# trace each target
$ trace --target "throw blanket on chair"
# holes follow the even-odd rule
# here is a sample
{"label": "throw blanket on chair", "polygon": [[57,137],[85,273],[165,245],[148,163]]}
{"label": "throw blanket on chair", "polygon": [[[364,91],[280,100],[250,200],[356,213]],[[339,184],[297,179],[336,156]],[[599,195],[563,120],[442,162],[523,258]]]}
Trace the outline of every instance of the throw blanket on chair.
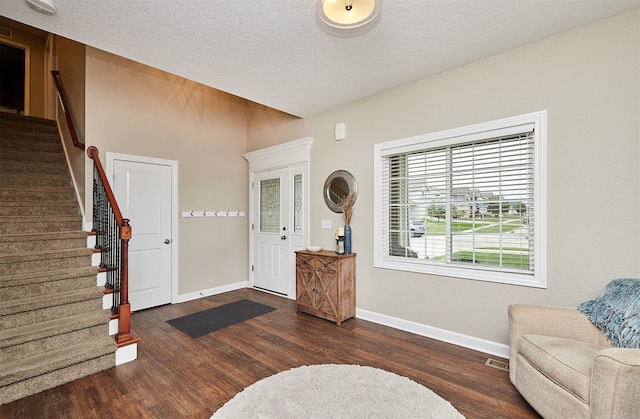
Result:
{"label": "throw blanket on chair", "polygon": [[622,348],[640,348],[640,279],[615,279],[608,284],[600,296],[595,299],[583,303],[578,307],[579,311],[588,316],[591,322],[602,330],[610,339],[613,345]]}

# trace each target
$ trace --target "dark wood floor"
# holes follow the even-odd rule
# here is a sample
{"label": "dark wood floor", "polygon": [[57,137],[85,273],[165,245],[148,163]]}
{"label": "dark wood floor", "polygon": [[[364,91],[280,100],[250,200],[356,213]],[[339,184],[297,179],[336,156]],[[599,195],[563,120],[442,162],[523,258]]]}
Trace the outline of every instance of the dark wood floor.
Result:
{"label": "dark wood floor", "polygon": [[[508,373],[485,365],[488,355],[358,319],[347,320],[341,326],[304,314],[296,314],[295,301],[248,289],[244,289],[180,304],[164,306],[135,313],[132,318],[133,329],[144,339],[139,345],[138,360],[14,402],[0,407],[1,418],[207,418],[239,391],[257,381],[281,371],[303,365],[330,363],[361,364],[383,369],[408,377],[426,386],[450,402],[467,418],[538,418],[509,382]],[[272,306],[277,310],[193,340],[165,322],[171,319],[244,298]]]}

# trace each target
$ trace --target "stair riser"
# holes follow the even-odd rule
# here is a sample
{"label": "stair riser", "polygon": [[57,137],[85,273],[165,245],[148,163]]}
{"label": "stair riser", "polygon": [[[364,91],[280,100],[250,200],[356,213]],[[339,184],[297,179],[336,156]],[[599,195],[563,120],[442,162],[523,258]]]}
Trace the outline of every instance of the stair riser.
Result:
{"label": "stair riser", "polygon": [[106,370],[115,366],[115,352],[85,362],[73,365],[47,374],[6,386],[0,394],[0,404],[5,404],[54,387]]}
{"label": "stair riser", "polygon": [[2,287],[0,282],[0,302],[9,301],[16,299],[40,296],[77,289],[96,286],[97,280],[96,275],[77,278],[64,278],[47,282],[37,283],[29,283],[24,285],[8,287]]}
{"label": "stair riser", "polygon": [[17,327],[40,322],[52,320],[73,315],[81,315],[86,312],[102,309],[102,302],[100,298],[93,300],[87,300],[53,307],[49,307],[30,311],[7,315],[0,317],[0,329],[7,329],[13,327]]}
{"label": "stair riser", "polygon": [[77,221],[51,222],[50,223],[44,222],[34,222],[30,223],[18,222],[8,222],[0,221],[0,234],[9,234],[32,233],[40,231],[49,231],[49,232],[78,230],[81,226],[81,220],[79,216]]}
{"label": "stair riser", "polygon": [[7,263],[0,262],[0,276],[3,275],[19,274],[33,272],[40,272],[52,269],[64,269],[87,266],[91,264],[91,258],[84,256],[77,256],[73,257],[63,257],[59,259],[49,259],[5,262]]}
{"label": "stair riser", "polygon": [[8,347],[3,348],[0,352],[0,365],[10,361],[15,362],[27,358],[32,354],[40,353],[60,349],[84,341],[88,341],[101,338],[108,335],[109,330],[108,323],[103,324],[78,330],[74,330],[64,333]]}
{"label": "stair riser", "polygon": [[20,206],[16,205],[12,206],[2,206],[0,203],[0,217],[7,216],[43,217],[62,215],[71,215],[78,214],[78,206],[72,202],[70,204],[63,206],[64,205],[56,206]]}

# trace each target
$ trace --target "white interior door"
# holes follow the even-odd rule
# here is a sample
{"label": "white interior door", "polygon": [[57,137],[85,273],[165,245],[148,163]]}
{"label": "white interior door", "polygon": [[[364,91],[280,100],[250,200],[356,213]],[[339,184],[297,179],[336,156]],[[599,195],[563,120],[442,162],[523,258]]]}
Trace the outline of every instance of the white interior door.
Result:
{"label": "white interior door", "polygon": [[133,311],[170,303],[172,294],[172,231],[171,227],[172,217],[171,213],[172,203],[172,165],[166,165],[115,158],[113,162],[113,191],[124,218],[129,218],[132,229],[132,237],[129,243],[129,300]]}
{"label": "white interior door", "polygon": [[254,241],[253,286],[281,294],[288,295],[290,286],[290,256],[292,252],[291,237],[291,212],[288,204],[291,200],[291,186],[289,180],[289,169],[285,168],[256,173],[254,177],[253,188],[255,211],[253,226]]}

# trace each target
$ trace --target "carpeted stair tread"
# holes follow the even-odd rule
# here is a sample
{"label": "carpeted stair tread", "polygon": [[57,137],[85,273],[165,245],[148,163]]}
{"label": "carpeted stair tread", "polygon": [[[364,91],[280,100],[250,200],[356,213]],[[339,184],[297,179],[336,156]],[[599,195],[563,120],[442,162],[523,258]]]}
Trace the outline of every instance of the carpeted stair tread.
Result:
{"label": "carpeted stair tread", "polygon": [[44,250],[53,250],[77,248],[86,246],[89,233],[81,230],[64,231],[45,233],[24,233],[0,235],[0,254],[23,253],[27,253],[36,252]]}
{"label": "carpeted stair tread", "polygon": [[34,176],[30,173],[20,172],[13,171],[13,172],[2,174],[2,185],[9,187],[47,186],[71,185],[71,177],[65,173],[48,174],[45,176]]}
{"label": "carpeted stair tread", "polygon": [[[99,309],[85,313],[81,316],[70,316],[32,324],[6,329],[0,331],[0,348],[4,348],[2,352],[4,354],[7,348],[25,343],[47,338],[61,334],[92,327],[99,325],[107,327],[110,315],[110,311]],[[104,334],[108,334],[106,330]]]}
{"label": "carpeted stair tread", "polygon": [[0,404],[5,404],[24,397],[41,392],[78,379],[115,367],[115,349],[114,351],[102,356],[85,361],[31,378],[4,386],[0,392]]}
{"label": "carpeted stair tread", "polygon": [[1,147],[0,150],[0,154],[3,160],[15,160],[23,162],[38,162],[61,163],[66,163],[66,158],[62,150],[53,152],[43,151],[29,151],[20,149]]}
{"label": "carpeted stair tread", "polygon": [[4,201],[14,201],[21,202],[26,200],[51,201],[71,200],[75,198],[75,192],[72,186],[68,185],[64,185],[62,186],[0,186],[0,198]]}
{"label": "carpeted stair tread", "polygon": [[71,200],[67,201],[60,201],[56,202],[46,201],[41,201],[36,203],[30,202],[5,201],[0,203],[0,217],[11,216],[34,217],[43,217],[78,214],[78,204],[74,201]]}
{"label": "carpeted stair tread", "polygon": [[4,139],[7,143],[25,142],[32,143],[47,143],[61,145],[57,129],[52,129],[48,127],[39,127],[34,130],[29,131],[19,126],[13,126],[9,127],[0,127],[0,138]]}
{"label": "carpeted stair tread", "polygon": [[101,324],[75,328],[67,331],[59,330],[54,335],[47,337],[39,337],[36,339],[0,349],[0,365],[12,362],[16,362],[43,352],[47,352],[58,349],[71,346],[83,341],[89,341],[101,338],[103,336],[108,334],[109,325],[105,321]]}
{"label": "carpeted stair tread", "polygon": [[25,125],[29,128],[38,127],[38,126],[49,127],[57,129],[57,125],[55,120],[32,116],[27,116],[15,114],[7,113],[0,113],[0,126],[4,126]]}
{"label": "carpeted stair tread", "polygon": [[59,269],[85,266],[90,265],[90,258],[93,253],[93,249],[85,248],[78,248],[53,250],[16,254],[0,254],[0,275],[1,277],[19,273],[36,272],[51,269]]}
{"label": "carpeted stair tread", "polygon": [[68,279],[89,276],[95,276],[98,271],[98,267],[86,265],[88,266],[84,266],[62,269],[23,273],[20,274],[4,275],[0,278],[0,292],[2,292],[3,287],[11,287],[25,285],[31,283],[43,283],[51,281],[55,279]]}
{"label": "carpeted stair tread", "polygon": [[88,266],[84,266],[76,268],[69,268],[61,270],[49,270],[40,272],[8,275],[0,278],[0,302],[44,295],[76,289],[95,287],[97,282],[96,277],[98,271],[98,267]]}
{"label": "carpeted stair tread", "polygon": [[44,162],[31,162],[27,165],[20,161],[5,159],[0,154],[0,178],[6,174],[27,174],[47,176],[47,175],[52,174],[60,175],[69,173],[68,168],[64,165],[58,163]]}
{"label": "carpeted stair tread", "polygon": [[65,304],[80,302],[100,298],[103,294],[103,290],[96,286],[81,289],[55,293],[49,295],[28,297],[20,299],[0,302],[0,316],[7,316],[47,308],[61,306]]}
{"label": "carpeted stair tread", "polygon": [[11,160],[39,161],[41,160],[48,161],[47,159],[41,158],[35,159],[28,156],[31,154],[40,154],[44,157],[50,154],[55,155],[56,162],[61,156],[64,160],[64,150],[56,140],[56,137],[52,135],[50,140],[43,138],[36,141],[27,139],[13,138],[9,138],[4,135],[0,137],[0,154],[4,159]]}
{"label": "carpeted stair tread", "polygon": [[48,150],[57,151],[63,149],[57,132],[49,129],[40,129],[40,132],[28,132],[23,130],[18,127],[0,127],[0,149],[4,147],[18,150],[22,150],[26,149],[31,151],[36,150]]}
{"label": "carpeted stair tread", "polygon": [[32,323],[52,320],[73,315],[83,316],[84,313],[93,311],[98,309],[102,309],[102,299],[95,298],[81,301],[71,302],[62,305],[31,310],[9,315],[0,316],[0,329],[14,327],[18,327]]}
{"label": "carpeted stair tread", "polygon": [[52,215],[54,216],[38,217],[4,216],[0,217],[0,234],[7,234],[30,233],[41,231],[50,231],[48,232],[77,230],[81,229],[82,219],[81,215]]}
{"label": "carpeted stair tread", "polygon": [[3,386],[21,381],[67,367],[77,363],[97,358],[114,352],[117,345],[113,339],[107,335],[100,338],[88,341],[80,342],[75,345],[38,354],[21,360],[17,362],[12,362],[4,364],[0,364],[0,386]]}

